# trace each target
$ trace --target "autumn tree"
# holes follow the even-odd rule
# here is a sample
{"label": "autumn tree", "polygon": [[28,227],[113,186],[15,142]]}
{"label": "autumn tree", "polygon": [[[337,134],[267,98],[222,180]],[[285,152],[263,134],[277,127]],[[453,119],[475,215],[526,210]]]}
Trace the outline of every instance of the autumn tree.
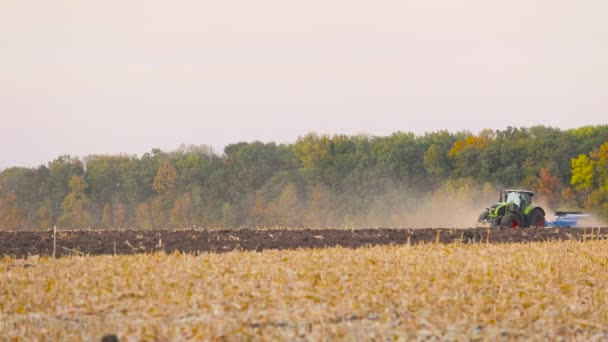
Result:
{"label": "autumn tree", "polygon": [[167,195],[171,193],[174,189],[177,175],[177,171],[175,167],[171,164],[167,164],[161,166],[158,170],[154,179],[153,185],[153,189],[160,195]]}
{"label": "autumn tree", "polygon": [[237,224],[237,219],[236,214],[233,207],[230,203],[223,203],[222,207],[221,224],[223,228],[236,228]]}
{"label": "autumn tree", "polygon": [[4,197],[0,199],[0,230],[14,230],[22,228],[22,225],[24,220],[23,215],[23,211],[20,207],[17,201],[17,197],[15,193],[11,192]]}
{"label": "autumn tree", "polygon": [[595,150],[590,153],[591,157],[594,161],[596,180],[596,187],[601,188],[605,188],[608,192],[608,141]]}
{"label": "autumn tree", "polygon": [[582,198],[584,202],[584,206],[587,210],[594,211],[602,217],[608,220],[608,140],[595,150],[591,151],[588,157],[585,153],[572,160],[572,179],[571,183],[578,191],[579,199]]}
{"label": "autumn tree", "polygon": [[266,202],[261,194],[257,194],[255,197],[254,202],[250,209],[249,214],[248,214],[251,225],[255,227],[262,227],[268,225],[268,211]]}
{"label": "autumn tree", "polygon": [[174,202],[174,204],[170,211],[170,218],[169,218],[171,226],[176,227],[187,227],[192,226],[193,212],[191,194],[188,192],[177,198]]}
{"label": "autumn tree", "polygon": [[105,228],[111,228],[112,226],[112,208],[110,203],[106,202],[104,205],[103,209],[102,218],[102,227]]}
{"label": "autumn tree", "polygon": [[556,209],[560,202],[560,197],[561,185],[558,177],[551,172],[548,168],[542,168],[540,171],[539,176],[537,180],[537,191],[540,196],[546,200],[550,208]]}
{"label": "autumn tree", "polygon": [[307,207],[305,221],[308,225],[315,227],[326,227],[331,225],[333,219],[332,210],[332,205],[331,193],[329,189],[323,185],[317,184],[310,189],[307,200]]}
{"label": "autumn tree", "polygon": [[150,205],[150,209],[153,227],[158,228],[162,228],[166,226],[168,222],[166,212],[165,205],[162,198],[159,196],[153,199]]}
{"label": "autumn tree", "polygon": [[277,207],[279,215],[279,225],[286,227],[294,227],[302,225],[302,209],[296,185],[293,183],[288,183],[282,191],[278,200]]}
{"label": "autumn tree", "polygon": [[50,201],[47,197],[39,208],[37,212],[37,227],[40,229],[49,229],[54,226],[54,221],[52,217],[52,205]]}
{"label": "autumn tree", "polygon": [[150,214],[150,210],[148,205],[146,202],[142,202],[137,206],[136,213],[136,227],[140,228],[147,229],[151,228],[152,224],[152,222]]}
{"label": "autumn tree", "polygon": [[151,204],[153,223],[156,227],[162,227],[168,223],[168,210],[171,208],[176,184],[177,172],[176,168],[171,164],[165,164],[160,166],[154,179],[153,188],[157,194]]}
{"label": "autumn tree", "polygon": [[126,207],[123,203],[119,202],[115,202],[112,207],[112,221],[113,227],[117,228],[121,228],[126,226],[127,224],[127,212]]}
{"label": "autumn tree", "polygon": [[5,170],[1,173],[0,180],[0,200],[2,200],[4,208],[4,215],[0,214],[0,220],[11,226],[11,229],[22,229],[40,226],[39,217],[38,213],[41,207],[45,205],[46,199],[48,198],[47,187],[48,170],[44,167],[36,169],[32,169],[20,167],[13,167]]}
{"label": "autumn tree", "polygon": [[593,183],[594,162],[588,158],[588,156],[584,154],[582,154],[577,157],[578,158],[572,159],[572,173],[571,184],[579,191],[586,191],[590,189]]}

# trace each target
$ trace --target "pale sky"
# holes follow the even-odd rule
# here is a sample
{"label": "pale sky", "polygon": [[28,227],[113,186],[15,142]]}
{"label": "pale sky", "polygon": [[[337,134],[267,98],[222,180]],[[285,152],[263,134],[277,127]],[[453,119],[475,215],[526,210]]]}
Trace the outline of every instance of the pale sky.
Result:
{"label": "pale sky", "polygon": [[37,166],[65,153],[81,157],[91,154],[142,154],[156,147],[171,151],[181,144],[211,145],[220,152],[226,144],[253,140],[291,142],[307,132],[384,135],[400,130],[419,134],[444,129],[452,131],[543,124],[563,128],[608,123],[608,0],[513,0],[507,1],[473,0],[362,1],[354,0],[232,0],[210,1],[113,0],[97,1],[75,0],[0,0],[0,169],[10,166]]}

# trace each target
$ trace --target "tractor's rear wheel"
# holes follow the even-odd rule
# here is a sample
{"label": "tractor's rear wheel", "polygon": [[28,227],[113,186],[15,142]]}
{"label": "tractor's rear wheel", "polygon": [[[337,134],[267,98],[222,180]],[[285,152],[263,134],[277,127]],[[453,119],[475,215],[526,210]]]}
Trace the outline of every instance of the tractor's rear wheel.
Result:
{"label": "tractor's rear wheel", "polygon": [[502,227],[513,228],[515,229],[521,227],[522,221],[520,217],[515,213],[509,212],[504,215],[501,221],[501,225]]}
{"label": "tractor's rear wheel", "polygon": [[543,228],[545,225],[545,217],[544,213],[540,210],[538,209],[534,209],[530,217],[530,227]]}

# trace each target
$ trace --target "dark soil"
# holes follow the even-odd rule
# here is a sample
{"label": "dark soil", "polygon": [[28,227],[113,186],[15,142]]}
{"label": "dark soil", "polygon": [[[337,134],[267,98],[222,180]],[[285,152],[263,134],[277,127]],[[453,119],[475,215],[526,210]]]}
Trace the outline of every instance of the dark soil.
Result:
{"label": "dark soil", "polygon": [[[242,229],[234,230],[98,230],[58,231],[56,238],[56,256],[77,255],[98,255],[133,254],[157,251],[190,253],[207,252],[226,252],[236,250],[260,251],[270,249],[322,248],[338,246],[352,248],[375,245],[395,245],[427,243],[516,243],[567,240],[576,240],[580,241],[608,238],[608,228],[587,228],[493,229],[482,228],[468,229],[392,229],[378,228],[368,229],[342,230],[338,229],[264,230]],[[12,232],[0,231],[0,257],[7,256],[22,258],[31,255],[53,255],[53,231],[23,232]]]}

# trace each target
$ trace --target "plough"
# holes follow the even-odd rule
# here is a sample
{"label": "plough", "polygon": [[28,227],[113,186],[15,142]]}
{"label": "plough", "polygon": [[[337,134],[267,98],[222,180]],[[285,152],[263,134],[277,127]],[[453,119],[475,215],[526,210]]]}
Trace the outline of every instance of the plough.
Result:
{"label": "plough", "polygon": [[555,214],[555,220],[545,222],[545,227],[580,227],[585,226],[583,222],[591,220],[591,215],[586,213],[575,211],[556,211]]}

